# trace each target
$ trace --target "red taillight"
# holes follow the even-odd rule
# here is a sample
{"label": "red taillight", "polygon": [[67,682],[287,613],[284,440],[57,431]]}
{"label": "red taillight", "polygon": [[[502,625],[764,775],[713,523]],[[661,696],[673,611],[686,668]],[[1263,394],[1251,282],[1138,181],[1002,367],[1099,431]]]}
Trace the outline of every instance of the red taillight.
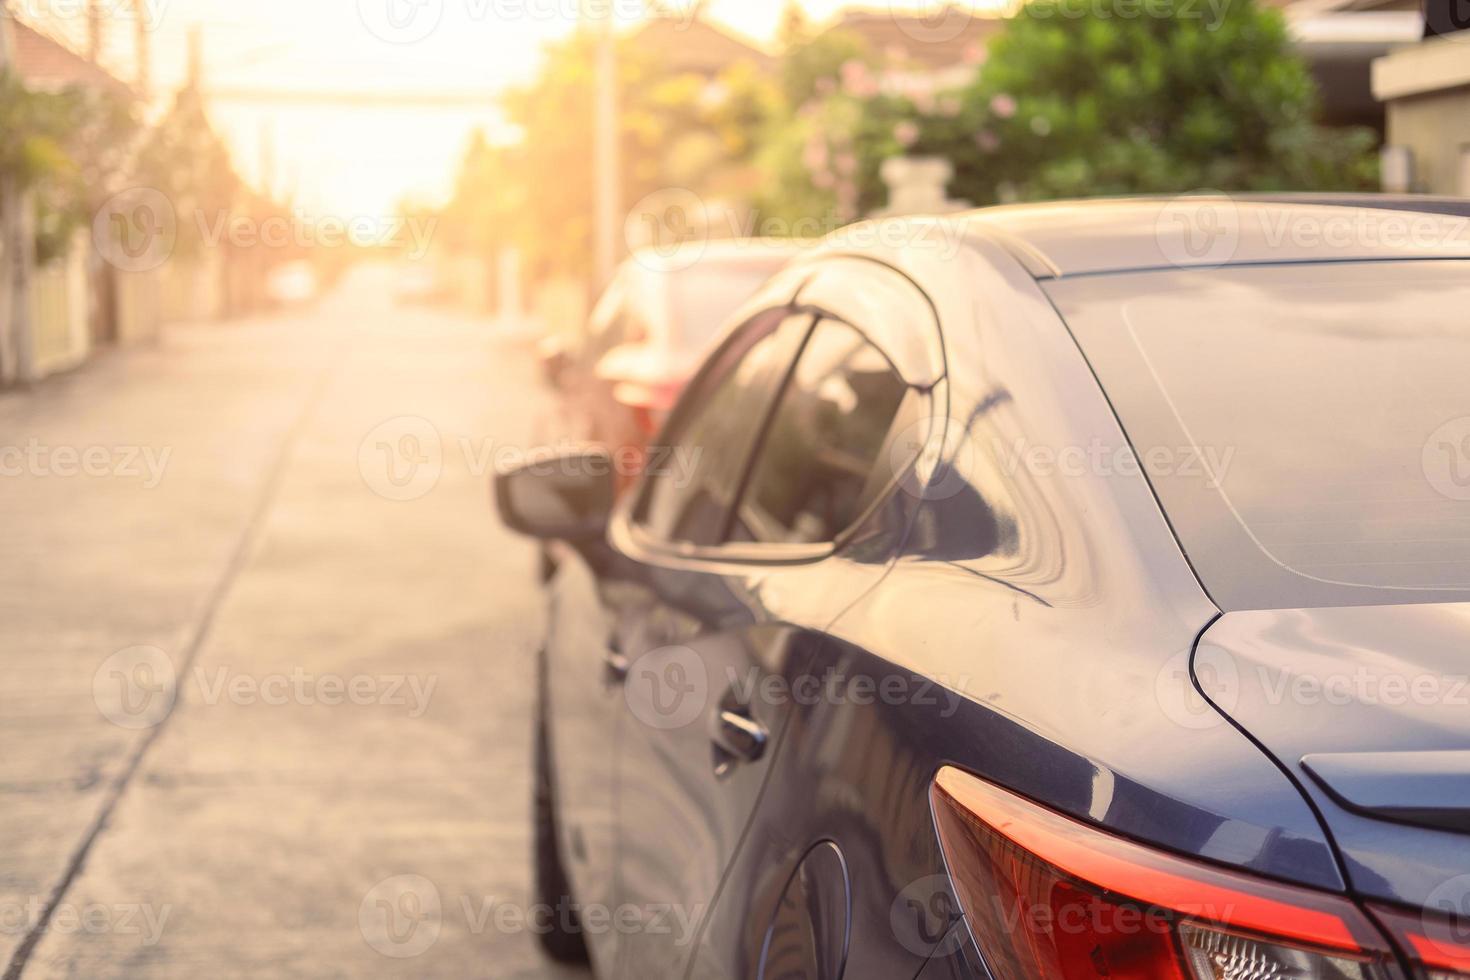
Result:
{"label": "red taillight", "polygon": [[941,841],[957,896],[994,980],[1315,980],[1396,980],[1401,976],[1385,939],[1357,907],[1341,897],[1262,880],[1169,855],[1083,824],[949,767],[935,779],[934,805]]}
{"label": "red taillight", "polygon": [[1470,980],[1470,920],[1428,912],[1417,914],[1391,909],[1374,907],[1373,913],[1398,941],[1405,954],[1415,962],[1416,970],[1427,980]]}

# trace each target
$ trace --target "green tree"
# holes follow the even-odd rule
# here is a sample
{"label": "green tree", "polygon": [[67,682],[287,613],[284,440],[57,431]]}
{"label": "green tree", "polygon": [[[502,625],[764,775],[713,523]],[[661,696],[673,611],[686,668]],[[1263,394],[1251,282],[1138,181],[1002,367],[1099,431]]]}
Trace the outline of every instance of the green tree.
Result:
{"label": "green tree", "polygon": [[1077,16],[1077,7],[1062,0],[1033,0],[992,43],[989,61],[952,116],[925,118],[915,152],[945,155],[957,165],[953,193],[979,203],[1208,188],[1242,191],[1368,189],[1376,185],[1374,138],[1367,130],[1325,129],[1316,122],[1319,95],[1305,64],[1293,50],[1283,16],[1249,0],[1223,5],[1217,15],[1197,6],[1177,7],[1170,16]]}

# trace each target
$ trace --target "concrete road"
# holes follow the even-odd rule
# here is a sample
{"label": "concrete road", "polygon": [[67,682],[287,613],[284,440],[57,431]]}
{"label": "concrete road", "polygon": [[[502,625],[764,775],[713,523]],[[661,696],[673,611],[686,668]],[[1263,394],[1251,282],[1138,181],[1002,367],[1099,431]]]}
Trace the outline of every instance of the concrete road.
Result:
{"label": "concrete road", "polygon": [[341,977],[584,978],[544,963],[523,920],[529,897],[528,769],[531,656],[543,625],[531,548],[501,531],[489,510],[486,484],[497,455],[526,448],[544,403],[532,380],[530,353],[477,319],[393,305],[391,270],[360,270],[316,309],[249,322],[171,329],[157,348],[105,353],[79,372],[0,399],[0,705],[0,953],[9,977]]}

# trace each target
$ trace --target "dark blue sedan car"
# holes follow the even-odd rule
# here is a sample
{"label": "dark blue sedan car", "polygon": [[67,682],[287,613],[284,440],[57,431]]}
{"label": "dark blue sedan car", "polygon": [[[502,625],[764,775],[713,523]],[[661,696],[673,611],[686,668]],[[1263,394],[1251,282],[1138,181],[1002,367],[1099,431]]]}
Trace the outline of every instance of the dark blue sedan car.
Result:
{"label": "dark blue sedan car", "polygon": [[554,543],[550,628],[538,680],[537,855],[543,945],[561,958],[588,955],[600,978],[1126,980],[1448,980],[1470,977],[1470,230],[1454,204],[1189,198],[1027,206],[850,228],[776,277],[734,324],[680,401],[639,485],[615,502],[609,456],[597,448],[546,456],[497,478],[501,514],[513,528]]}

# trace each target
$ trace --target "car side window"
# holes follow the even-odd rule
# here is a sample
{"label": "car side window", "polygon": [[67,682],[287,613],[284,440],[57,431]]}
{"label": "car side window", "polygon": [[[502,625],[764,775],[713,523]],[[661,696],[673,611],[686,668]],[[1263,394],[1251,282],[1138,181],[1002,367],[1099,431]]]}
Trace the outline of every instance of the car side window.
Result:
{"label": "car side window", "polygon": [[652,451],[648,477],[634,519],[644,532],[659,541],[704,546],[719,544],[751,453],[775,400],[811,327],[811,314],[793,315],[785,308],[763,312],[738,330],[687,392],[661,446]]}
{"label": "car side window", "polygon": [[831,543],[856,522],[896,475],[896,466],[888,460],[890,438],[901,420],[916,419],[923,396],[906,383],[883,353],[858,330],[837,320],[823,319],[816,325],[770,423],[728,536],[731,541],[795,544]]}

